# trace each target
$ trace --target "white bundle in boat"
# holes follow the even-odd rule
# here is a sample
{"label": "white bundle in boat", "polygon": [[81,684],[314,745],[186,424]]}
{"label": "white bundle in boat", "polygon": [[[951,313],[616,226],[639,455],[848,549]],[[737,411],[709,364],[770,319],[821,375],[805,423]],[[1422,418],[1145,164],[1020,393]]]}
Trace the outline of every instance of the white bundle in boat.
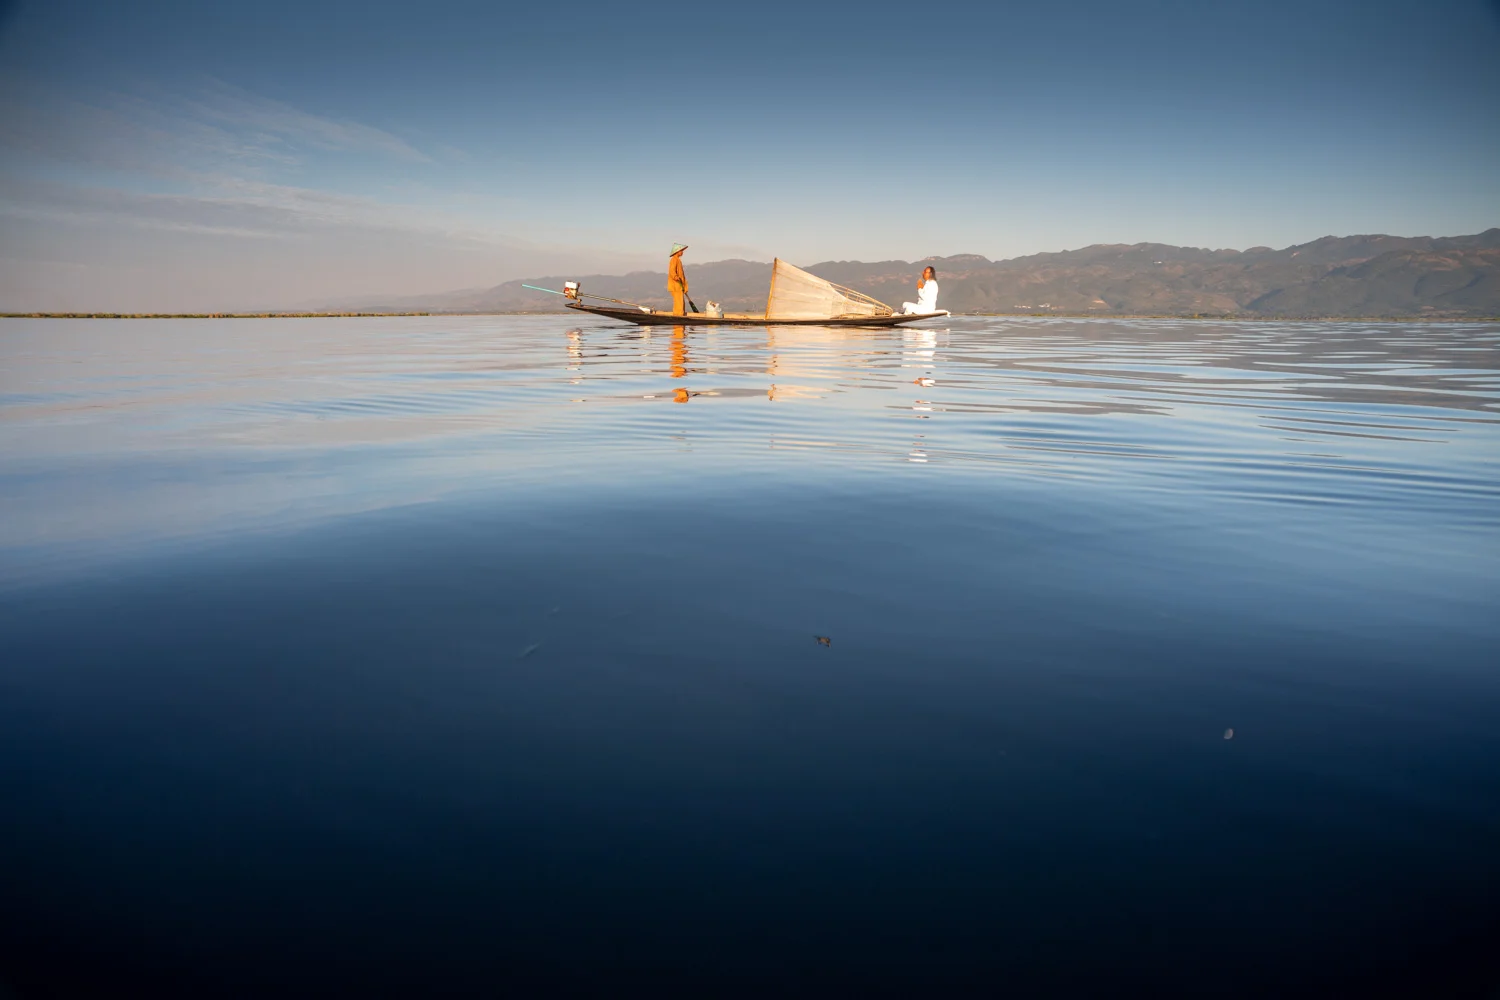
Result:
{"label": "white bundle in boat", "polygon": [[767,320],[808,320],[893,315],[892,308],[862,293],[834,284],[778,259],[774,261],[766,312]]}

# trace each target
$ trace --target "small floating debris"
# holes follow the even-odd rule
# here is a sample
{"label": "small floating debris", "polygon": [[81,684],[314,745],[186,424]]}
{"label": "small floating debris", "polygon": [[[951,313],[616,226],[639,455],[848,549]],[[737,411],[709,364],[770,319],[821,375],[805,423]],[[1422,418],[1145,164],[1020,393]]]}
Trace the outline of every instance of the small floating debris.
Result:
{"label": "small floating debris", "polygon": [[1227,741],[1232,739],[1234,735],[1234,728],[1229,728],[1225,730],[1223,735],[1223,739]]}
{"label": "small floating debris", "polygon": [[527,646],[518,654],[517,659],[526,659],[541,647],[542,642],[536,642]]}
{"label": "small floating debris", "polygon": [[831,646],[831,637],[825,636],[815,636],[816,641],[821,645],[827,647]]}

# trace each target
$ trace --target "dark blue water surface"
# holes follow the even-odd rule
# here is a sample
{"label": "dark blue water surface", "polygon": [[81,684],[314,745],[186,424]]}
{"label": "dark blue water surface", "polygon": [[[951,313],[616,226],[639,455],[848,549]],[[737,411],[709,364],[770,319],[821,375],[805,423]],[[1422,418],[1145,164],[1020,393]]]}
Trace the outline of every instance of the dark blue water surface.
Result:
{"label": "dark blue water surface", "polygon": [[1293,995],[1491,996],[1500,968],[1500,326],[955,319],[941,330],[637,329],[538,316],[258,321],[2,321],[0,328],[0,974],[18,994],[251,996],[612,992],[636,985],[700,995]]}

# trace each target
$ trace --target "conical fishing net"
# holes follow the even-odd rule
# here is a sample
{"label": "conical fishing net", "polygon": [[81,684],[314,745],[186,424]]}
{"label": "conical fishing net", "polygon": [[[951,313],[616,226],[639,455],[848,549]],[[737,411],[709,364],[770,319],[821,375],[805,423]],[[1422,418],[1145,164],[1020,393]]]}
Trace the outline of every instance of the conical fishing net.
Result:
{"label": "conical fishing net", "polygon": [[894,309],[860,292],[834,284],[776,258],[774,264],[766,312],[767,320],[809,320],[893,315]]}

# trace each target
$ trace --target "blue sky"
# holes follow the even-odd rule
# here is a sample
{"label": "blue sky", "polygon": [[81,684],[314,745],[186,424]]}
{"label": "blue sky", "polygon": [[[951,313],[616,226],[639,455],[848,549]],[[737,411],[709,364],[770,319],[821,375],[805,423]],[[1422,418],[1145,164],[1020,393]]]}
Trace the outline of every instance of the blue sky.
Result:
{"label": "blue sky", "polygon": [[437,2],[112,2],[0,2],[0,308],[258,308],[482,286],[525,275],[657,267],[672,240],[693,244],[689,258],[887,259],[970,252],[998,258],[1105,242],[1151,241],[1209,247],[1281,246],[1331,234],[1452,235],[1500,225],[1500,8],[1487,0],[1056,3],[522,5]]}

